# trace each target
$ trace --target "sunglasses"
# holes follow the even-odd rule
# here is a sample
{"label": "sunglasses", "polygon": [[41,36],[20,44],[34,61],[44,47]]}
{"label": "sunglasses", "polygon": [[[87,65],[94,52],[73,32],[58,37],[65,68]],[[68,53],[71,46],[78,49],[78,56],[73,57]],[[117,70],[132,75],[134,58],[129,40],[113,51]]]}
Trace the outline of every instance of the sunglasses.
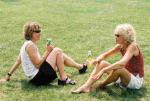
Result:
{"label": "sunglasses", "polygon": [[38,33],[42,32],[40,31],[42,30],[36,30],[32,32]]}
{"label": "sunglasses", "polygon": [[115,35],[116,37],[120,37],[120,35],[116,34]]}

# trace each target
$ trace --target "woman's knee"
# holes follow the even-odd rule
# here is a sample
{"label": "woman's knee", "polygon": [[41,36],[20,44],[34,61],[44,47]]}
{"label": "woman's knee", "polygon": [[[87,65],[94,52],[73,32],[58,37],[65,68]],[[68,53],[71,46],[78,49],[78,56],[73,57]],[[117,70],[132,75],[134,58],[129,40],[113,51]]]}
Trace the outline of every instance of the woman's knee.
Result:
{"label": "woman's knee", "polygon": [[113,72],[115,74],[112,76],[120,77],[122,83],[126,85],[127,86],[131,78],[131,75],[129,71],[124,68],[120,69],[118,69]]}
{"label": "woman's knee", "polygon": [[105,67],[110,65],[110,63],[106,61],[105,62],[104,60],[99,63],[101,64],[98,64],[98,66]]}
{"label": "woman's knee", "polygon": [[57,47],[53,49],[54,52],[58,54],[61,53],[63,53],[62,49],[61,49]]}
{"label": "woman's knee", "polygon": [[113,74],[114,73],[119,75],[124,73],[125,72],[126,72],[125,68],[122,68],[114,70]]}

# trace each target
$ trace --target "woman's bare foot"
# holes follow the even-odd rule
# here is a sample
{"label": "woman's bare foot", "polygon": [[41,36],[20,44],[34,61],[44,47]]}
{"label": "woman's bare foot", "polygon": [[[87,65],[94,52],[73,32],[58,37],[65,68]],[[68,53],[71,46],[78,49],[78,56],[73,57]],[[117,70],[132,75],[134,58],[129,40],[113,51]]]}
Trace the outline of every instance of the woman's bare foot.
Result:
{"label": "woman's bare foot", "polygon": [[90,92],[90,88],[82,87],[82,86],[77,89],[72,91],[71,90],[72,94],[87,93]]}

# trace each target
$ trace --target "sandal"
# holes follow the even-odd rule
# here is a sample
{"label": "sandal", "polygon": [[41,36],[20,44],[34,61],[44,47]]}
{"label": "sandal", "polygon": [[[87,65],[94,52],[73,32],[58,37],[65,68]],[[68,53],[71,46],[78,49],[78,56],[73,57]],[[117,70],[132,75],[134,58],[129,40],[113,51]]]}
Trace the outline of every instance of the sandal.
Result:
{"label": "sandal", "polygon": [[79,70],[79,74],[81,74],[85,73],[87,69],[87,65],[85,64],[83,64],[83,68]]}
{"label": "sandal", "polygon": [[76,83],[76,81],[74,80],[69,79],[71,78],[66,78],[66,80],[62,80],[58,79],[58,85],[67,85],[65,84],[75,85]]}

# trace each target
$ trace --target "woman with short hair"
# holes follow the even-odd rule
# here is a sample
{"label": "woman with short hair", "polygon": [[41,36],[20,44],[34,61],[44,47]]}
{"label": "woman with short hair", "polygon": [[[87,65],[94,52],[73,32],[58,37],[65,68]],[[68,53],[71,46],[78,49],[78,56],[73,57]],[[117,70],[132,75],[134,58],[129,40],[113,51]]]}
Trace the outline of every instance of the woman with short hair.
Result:
{"label": "woman with short hair", "polygon": [[52,45],[51,44],[46,46],[46,50],[41,58],[37,46],[37,42],[40,40],[41,36],[41,26],[36,22],[28,22],[24,25],[23,29],[23,33],[25,40],[24,44],[23,45],[20,50],[20,53],[15,63],[10,70],[5,78],[0,80],[1,84],[3,82],[9,81],[11,76],[14,72],[19,66],[22,63],[23,70],[25,74],[28,78],[30,83],[31,83],[38,86],[41,85],[46,85],[53,81],[53,80],[57,78],[57,76],[56,72],[58,71],[60,76],[60,80],[59,78],[58,83],[60,85],[71,84],[75,84],[75,81],[68,78],[64,70],[64,65],[72,67],[74,67],[79,70],[80,75],[81,74],[86,72],[87,66],[85,65],[76,63],[76,62],[65,54],[63,52],[60,48],[55,47]]}
{"label": "woman with short hair", "polygon": [[[144,75],[144,61],[142,53],[136,41],[135,33],[136,35],[136,33],[132,25],[128,24],[121,24],[117,26],[114,32],[114,35],[116,39],[116,44],[113,48],[106,52],[102,54],[92,62],[95,66],[95,67],[88,80],[80,87],[72,92],[73,93],[84,93],[89,92],[94,89],[93,88],[92,85],[98,80],[101,78],[104,73],[105,73],[109,74],[106,80],[105,81],[100,83],[96,88],[102,88],[109,84],[114,82],[118,84],[119,84],[120,87],[124,87],[132,89],[139,89],[142,87]],[[112,64],[108,63],[110,62],[105,61],[105,59],[117,53],[121,53],[122,57],[120,60]]]}

